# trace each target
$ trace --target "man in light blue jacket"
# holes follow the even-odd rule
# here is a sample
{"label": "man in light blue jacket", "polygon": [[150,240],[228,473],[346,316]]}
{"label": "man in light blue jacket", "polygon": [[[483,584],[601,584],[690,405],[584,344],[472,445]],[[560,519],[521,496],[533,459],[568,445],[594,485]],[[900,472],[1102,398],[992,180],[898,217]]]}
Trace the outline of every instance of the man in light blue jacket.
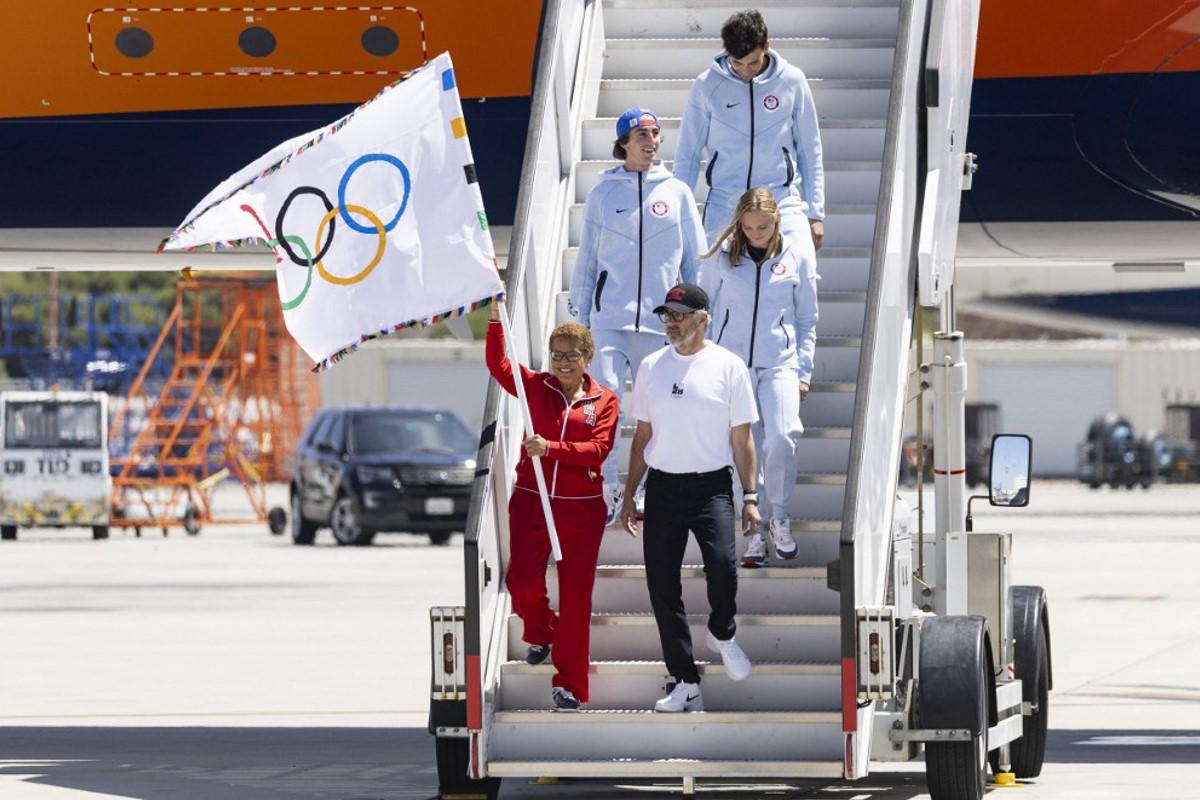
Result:
{"label": "man in light blue jacket", "polygon": [[[579,253],[572,273],[569,306],[573,315],[593,332],[596,348],[592,374],[621,398],[628,370],[634,376],[644,357],[666,345],[665,330],[653,310],[672,285],[697,281],[700,255],[708,246],[692,190],[655,161],[662,140],[657,116],[643,108],[630,108],[617,121],[613,155],[624,163],[605,171],[586,199]],[[616,457],[611,454],[602,467],[610,525],[621,506],[624,492],[617,475]]]}
{"label": "man in light blue jacket", "polygon": [[815,250],[823,244],[825,211],[822,148],[816,108],[805,74],[770,48],[765,22],[757,10],[735,13],[724,24],[721,31],[724,50],[694,82],[682,122],[673,173],[691,188],[698,179],[702,155],[707,154],[708,164],[705,174],[709,192],[703,219],[708,240],[712,241],[729,224],[739,196],[755,186],[770,188],[779,204],[783,235],[801,249],[810,236]]}

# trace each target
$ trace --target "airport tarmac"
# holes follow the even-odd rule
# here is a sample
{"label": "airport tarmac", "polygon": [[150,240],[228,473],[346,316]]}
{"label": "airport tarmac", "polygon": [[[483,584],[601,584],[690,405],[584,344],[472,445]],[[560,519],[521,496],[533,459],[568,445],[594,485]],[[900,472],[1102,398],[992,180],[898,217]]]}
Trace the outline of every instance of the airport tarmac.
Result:
{"label": "airport tarmac", "polygon": [[[381,536],[372,548],[337,548],[325,531],[314,548],[299,548],[259,526],[209,527],[196,536],[115,530],[108,541],[93,541],[86,530],[26,531],[0,549],[0,800],[101,800],[105,798],[273,800],[374,800],[433,797],[437,790],[432,741],[424,729],[429,668],[427,608],[462,602],[462,552],[458,537],[446,548],[409,535]],[[1090,491],[1076,483],[1044,481],[1034,484],[1030,509],[1002,510],[976,505],[976,528],[1014,531],[1014,580],[1046,587],[1050,598],[1054,668],[1047,764],[1041,778],[991,795],[1060,800],[1200,799],[1200,583],[1193,574],[1200,559],[1200,486],[1159,486],[1147,491]],[[779,782],[751,787],[699,783],[699,796],[914,800],[925,797],[921,764],[876,765],[870,777],[858,782]],[[501,796],[527,798],[628,798],[679,794],[679,785],[575,781],[548,786],[508,780]]]}

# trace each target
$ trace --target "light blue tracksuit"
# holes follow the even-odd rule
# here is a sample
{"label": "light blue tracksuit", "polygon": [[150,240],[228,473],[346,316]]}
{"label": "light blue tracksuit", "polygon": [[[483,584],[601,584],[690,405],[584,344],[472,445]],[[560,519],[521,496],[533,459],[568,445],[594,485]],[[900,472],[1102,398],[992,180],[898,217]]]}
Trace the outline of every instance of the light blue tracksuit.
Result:
{"label": "light blue tracksuit", "polygon": [[807,220],[825,219],[824,180],[821,141],[816,108],[804,73],[770,49],[770,65],[751,81],[743,81],[729,66],[727,54],[722,54],[694,81],[683,118],[676,152],[674,174],[690,187],[696,186],[702,154],[707,154],[708,162],[705,178],[710,188],[703,221],[710,241],[730,222],[738,200],[746,190],[756,187],[770,188],[780,206],[783,234],[794,237]]}
{"label": "light blue tracksuit", "polygon": [[[757,265],[745,254],[737,265],[731,265],[727,245],[706,262],[701,273],[701,285],[710,296],[713,309],[711,339],[740,356],[748,365],[758,402],[760,421],[753,427],[757,452],[761,453],[758,481],[765,496],[763,521],[787,519],[797,473],[796,449],[803,429],[799,413],[799,383],[811,383],[818,316],[817,275],[803,247],[792,244],[785,238],[782,253]],[[811,239],[806,237],[808,249],[811,253]]]}
{"label": "light blue tracksuit", "polygon": [[[593,332],[597,351],[591,371],[598,380],[622,398],[627,370],[634,376],[644,357],[666,345],[665,329],[652,310],[663,302],[668,290],[679,282],[696,282],[706,241],[702,224],[691,189],[657,163],[645,172],[629,172],[621,165],[606,171],[587,197],[579,252],[571,279],[569,306],[571,313]],[[602,468],[605,485],[617,485],[617,460],[609,456]]]}

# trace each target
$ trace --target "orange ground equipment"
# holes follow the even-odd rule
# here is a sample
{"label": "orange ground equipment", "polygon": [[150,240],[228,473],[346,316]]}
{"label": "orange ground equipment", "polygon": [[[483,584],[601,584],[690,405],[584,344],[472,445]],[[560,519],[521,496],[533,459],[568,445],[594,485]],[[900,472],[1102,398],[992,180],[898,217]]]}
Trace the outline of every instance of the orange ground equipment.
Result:
{"label": "orange ground equipment", "polygon": [[[217,276],[193,278],[188,271],[177,285],[175,306],[126,397],[111,418],[110,440],[113,444],[112,526],[138,528],[183,526],[188,533],[197,534],[203,524],[265,521],[283,530],[282,514],[267,511],[265,482],[287,480],[303,426],[320,401],[318,383],[305,356],[286,331],[273,277]],[[213,491],[228,478],[240,482],[254,516],[227,517],[214,515]],[[171,363],[167,378],[156,385],[146,378],[163,359]]]}

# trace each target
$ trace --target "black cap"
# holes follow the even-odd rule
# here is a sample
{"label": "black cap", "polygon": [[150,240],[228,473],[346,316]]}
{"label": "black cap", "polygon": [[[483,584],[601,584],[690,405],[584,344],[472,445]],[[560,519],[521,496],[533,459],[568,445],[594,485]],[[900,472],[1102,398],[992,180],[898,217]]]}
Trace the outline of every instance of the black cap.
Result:
{"label": "black cap", "polygon": [[707,293],[700,287],[694,284],[681,283],[671,288],[668,292],[663,304],[654,309],[655,315],[667,310],[687,313],[697,311],[709,311],[709,299]]}

